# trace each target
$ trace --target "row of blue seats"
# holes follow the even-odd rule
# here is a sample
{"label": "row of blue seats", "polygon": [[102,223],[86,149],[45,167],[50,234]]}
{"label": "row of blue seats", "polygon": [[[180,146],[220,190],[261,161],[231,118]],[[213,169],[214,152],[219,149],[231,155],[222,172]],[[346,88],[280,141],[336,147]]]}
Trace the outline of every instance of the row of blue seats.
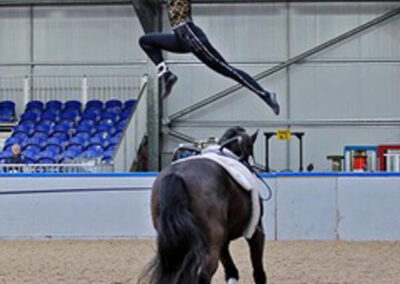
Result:
{"label": "row of blue seats", "polygon": [[[60,107],[56,107],[58,101],[49,101],[56,105],[52,106],[52,104],[44,109],[35,104],[28,104],[25,112],[21,116],[21,121],[32,121],[36,122],[40,120],[49,120],[55,122],[62,120],[78,121],[84,119],[90,119],[96,122],[102,119],[110,119],[116,122],[129,117],[133,110],[136,102],[133,100],[127,101],[123,106],[122,102],[113,100],[106,103],[108,107],[102,108],[102,101],[89,101],[82,113],[79,101],[71,101],[67,102],[65,108]],[[107,103],[112,102],[114,104],[108,104]]]}
{"label": "row of blue seats", "polygon": [[55,149],[54,152],[59,153],[70,148],[70,147],[75,146],[79,147],[81,150],[89,148],[94,145],[97,146],[101,146],[105,150],[112,146],[116,146],[119,142],[121,138],[121,133],[114,136],[105,135],[105,133],[101,135],[95,136],[88,139],[81,136],[76,136],[69,139],[65,140],[60,137],[55,136],[48,139],[44,137],[40,136],[35,136],[24,141],[19,140],[18,137],[14,137],[7,140],[5,144],[4,151],[10,151],[13,145],[17,144],[21,146],[23,150],[30,149],[35,149],[35,153],[48,148]]}
{"label": "row of blue seats", "polygon": [[[61,118],[71,119],[73,111],[81,112],[82,108],[82,104],[80,101],[72,100],[63,103],[57,100],[52,100],[45,103],[38,101],[32,101],[27,104],[26,109],[21,119],[35,119],[42,118],[55,119],[54,114],[61,115]],[[91,100],[85,105],[85,110],[93,109],[101,112],[103,110],[120,110],[125,117],[133,109],[136,104],[136,100],[129,100],[125,102],[113,99],[106,102],[105,103],[99,100]],[[0,122],[12,122],[16,120],[15,103],[11,101],[2,101],[0,104]],[[30,113],[35,113],[37,117],[35,117]]]}
{"label": "row of blue seats", "polygon": [[14,144],[19,144],[22,148],[22,154],[26,159],[28,163],[53,163],[62,162],[69,159],[84,158],[99,158],[107,162],[111,160],[122,135],[123,130],[134,108],[136,102],[132,100],[123,103],[116,100],[111,100],[104,103],[97,100],[88,101],[82,113],[82,104],[78,101],[69,101],[64,104],[53,100],[45,104],[39,101],[32,101],[27,104],[25,113],[21,117],[19,124],[15,126],[12,136],[6,140],[5,146],[0,155],[0,162],[11,155],[11,149]]}
{"label": "row of blue seats", "polygon": [[123,131],[128,121],[127,119],[122,120],[115,124],[112,120],[104,120],[96,124],[94,121],[86,119],[87,120],[83,120],[76,124],[70,121],[61,121],[56,124],[54,122],[46,120],[41,121],[35,124],[33,121],[22,122],[13,128],[13,136],[22,133],[29,137],[36,133],[44,133],[50,136],[54,133],[59,132],[69,134],[74,134],[78,132],[87,132],[92,135],[95,133],[102,131],[107,131],[112,134]]}
{"label": "row of blue seats", "polygon": [[[47,164],[64,163],[70,160],[83,159],[89,159],[100,158],[103,162],[110,163],[112,160],[116,149],[105,150],[99,149],[89,149],[82,151],[78,149],[70,149],[60,154],[58,154],[53,151],[49,150],[45,150],[40,152],[36,152],[31,150],[27,150],[23,151],[22,155],[26,163],[40,163]],[[9,157],[11,157],[12,153],[8,151],[0,152],[0,164],[8,162]]]}
{"label": "row of blue seats", "polygon": [[[52,100],[45,103],[37,100],[29,102],[26,107],[26,110],[31,109],[38,109],[42,110],[49,109],[56,109],[60,110],[72,108],[73,109],[82,109],[83,104],[79,101],[75,100],[71,100],[64,103],[58,100]],[[131,108],[135,106],[137,100],[127,100],[125,103],[119,100],[113,99],[105,102],[98,100],[89,100],[84,107],[89,108],[97,108],[101,109],[106,108],[115,108],[115,107],[123,109],[124,108]]]}

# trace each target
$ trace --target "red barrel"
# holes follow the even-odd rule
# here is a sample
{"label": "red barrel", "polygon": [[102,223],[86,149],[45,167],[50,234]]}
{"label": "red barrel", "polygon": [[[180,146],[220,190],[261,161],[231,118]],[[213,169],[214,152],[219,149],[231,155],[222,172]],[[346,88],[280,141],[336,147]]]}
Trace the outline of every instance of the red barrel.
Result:
{"label": "red barrel", "polygon": [[354,156],[353,169],[355,171],[364,171],[367,167],[367,156],[364,154],[360,154],[362,155],[356,155]]}

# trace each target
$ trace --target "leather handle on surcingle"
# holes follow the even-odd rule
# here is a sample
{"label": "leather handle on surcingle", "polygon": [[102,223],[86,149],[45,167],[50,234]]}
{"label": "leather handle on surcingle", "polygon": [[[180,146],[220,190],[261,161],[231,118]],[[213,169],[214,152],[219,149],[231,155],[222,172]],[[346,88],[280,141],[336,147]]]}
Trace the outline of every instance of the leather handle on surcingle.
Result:
{"label": "leather handle on surcingle", "polygon": [[222,153],[224,149],[225,148],[231,144],[235,142],[238,142],[240,145],[242,141],[242,137],[241,136],[237,136],[232,138],[231,138],[226,141],[222,144],[221,145],[220,149],[219,149]]}
{"label": "leather handle on surcingle", "polygon": [[192,146],[181,146],[174,150],[173,155],[172,161],[176,161],[178,158],[179,152],[182,151],[191,151],[197,153],[195,154],[200,154],[201,152],[201,150],[196,147]]}

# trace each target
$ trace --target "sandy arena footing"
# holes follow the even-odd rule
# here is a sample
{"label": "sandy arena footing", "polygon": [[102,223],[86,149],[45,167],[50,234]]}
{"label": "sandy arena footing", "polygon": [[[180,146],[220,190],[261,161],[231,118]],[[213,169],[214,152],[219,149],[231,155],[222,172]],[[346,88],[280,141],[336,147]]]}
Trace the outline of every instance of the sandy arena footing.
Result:
{"label": "sandy arena footing", "polygon": [[[154,241],[129,240],[95,241],[82,241],[53,240],[49,241],[0,241],[0,283],[12,284],[17,283],[42,284],[46,283],[97,284],[105,283],[110,284],[127,284],[136,283],[137,278],[144,266],[154,254],[155,246]],[[269,284],[302,283],[306,284],[315,283],[356,283],[369,284],[400,283],[400,242],[381,242],[359,243],[337,242],[268,242],[264,257],[269,279]],[[246,241],[237,241],[232,244],[232,254],[241,274],[241,283],[252,283],[250,262]],[[224,283],[221,264],[213,283]]]}

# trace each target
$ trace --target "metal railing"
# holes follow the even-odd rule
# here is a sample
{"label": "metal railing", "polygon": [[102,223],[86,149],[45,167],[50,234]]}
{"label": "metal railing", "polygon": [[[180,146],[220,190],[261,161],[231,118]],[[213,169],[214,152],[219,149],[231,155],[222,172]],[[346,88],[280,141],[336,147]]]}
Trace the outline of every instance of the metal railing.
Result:
{"label": "metal railing", "polygon": [[15,102],[17,106],[17,114],[22,112],[26,103],[32,100],[38,100],[45,101],[57,99],[62,101],[73,100],[78,100],[84,103],[92,99],[106,100],[111,99],[118,99],[123,101],[137,98],[141,84],[141,76],[129,75],[110,75],[94,76],[78,75],[74,76],[68,75],[61,75],[57,76],[43,76],[21,77],[0,77],[0,96],[1,100],[11,100]]}
{"label": "metal railing", "polygon": [[0,164],[0,173],[100,173],[113,172],[113,164],[105,164],[97,163],[93,160],[82,163],[58,164]]}

